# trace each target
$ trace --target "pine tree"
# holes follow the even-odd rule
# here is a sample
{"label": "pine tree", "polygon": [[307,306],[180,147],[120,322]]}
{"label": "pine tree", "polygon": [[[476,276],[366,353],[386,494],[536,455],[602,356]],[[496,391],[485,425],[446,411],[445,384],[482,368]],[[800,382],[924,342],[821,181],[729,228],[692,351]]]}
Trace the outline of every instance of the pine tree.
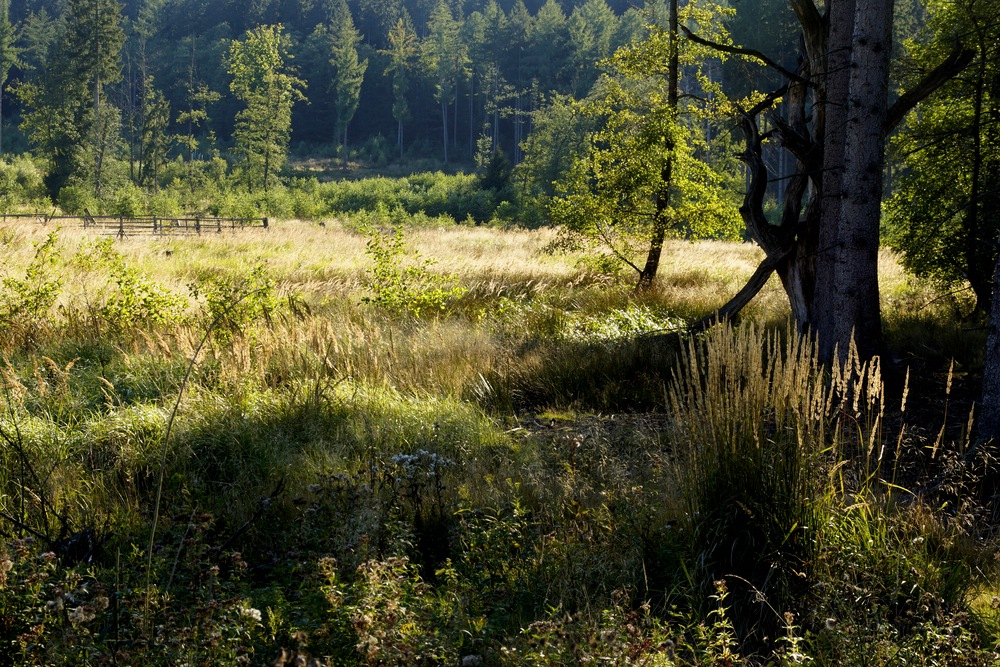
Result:
{"label": "pine tree", "polygon": [[0,0],[0,156],[3,152],[2,133],[2,106],[4,90],[11,68],[20,65],[19,57],[21,50],[16,43],[18,35],[16,26],[11,22],[9,13],[10,5],[10,0]]}
{"label": "pine tree", "polygon": [[55,197],[71,178],[90,184],[96,196],[101,196],[107,165],[115,158],[119,142],[120,120],[118,111],[104,95],[105,88],[121,80],[120,56],[125,37],[121,24],[121,4],[113,0],[67,0],[62,31],[47,62],[45,76],[19,89],[19,95],[27,108],[22,126],[33,142],[50,161],[46,182],[50,195]]}
{"label": "pine tree", "polygon": [[334,19],[334,28],[331,34],[331,53],[330,64],[333,69],[332,90],[334,98],[335,120],[335,135],[342,145],[343,163],[347,165],[347,133],[348,127],[358,107],[361,87],[368,64],[368,59],[359,59],[358,46],[361,41],[361,35],[355,28],[348,6],[344,2],[342,8]]}
{"label": "pine tree", "polygon": [[441,0],[432,12],[428,27],[429,33],[422,45],[422,55],[425,67],[435,82],[434,97],[441,110],[444,162],[449,162],[448,121],[448,107],[456,98],[458,81],[467,61],[467,51],[460,38],[460,26],[446,3]]}
{"label": "pine tree", "polygon": [[170,107],[162,92],[154,87],[152,77],[146,77],[143,83],[142,90],[141,110],[139,183],[151,187],[154,192],[158,189],[160,167],[166,162],[171,140],[168,130],[170,122]]}
{"label": "pine tree", "polygon": [[393,101],[392,114],[397,123],[397,145],[401,158],[403,153],[403,131],[404,123],[410,118],[410,112],[407,96],[409,89],[411,72],[418,49],[416,35],[407,18],[400,18],[388,34],[388,40],[390,48],[380,52],[390,58],[384,73],[392,76]]}

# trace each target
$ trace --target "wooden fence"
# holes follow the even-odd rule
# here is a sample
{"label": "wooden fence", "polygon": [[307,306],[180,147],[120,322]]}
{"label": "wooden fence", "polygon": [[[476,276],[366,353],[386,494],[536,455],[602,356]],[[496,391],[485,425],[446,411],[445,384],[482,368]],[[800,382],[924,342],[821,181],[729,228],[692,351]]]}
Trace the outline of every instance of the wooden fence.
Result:
{"label": "wooden fence", "polygon": [[130,217],[124,216],[95,216],[86,211],[83,216],[73,216],[38,214],[2,214],[3,221],[10,219],[23,219],[32,220],[44,224],[51,221],[70,220],[83,223],[83,227],[121,238],[140,235],[199,235],[203,233],[220,233],[225,230],[239,230],[255,228],[268,229],[268,218],[236,218],[149,216]]}

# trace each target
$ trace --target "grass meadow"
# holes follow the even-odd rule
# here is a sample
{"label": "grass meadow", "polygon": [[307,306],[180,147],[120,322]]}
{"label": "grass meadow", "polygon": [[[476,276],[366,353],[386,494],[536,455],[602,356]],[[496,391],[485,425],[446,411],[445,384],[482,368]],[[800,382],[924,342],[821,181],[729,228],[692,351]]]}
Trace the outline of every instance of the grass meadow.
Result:
{"label": "grass meadow", "polygon": [[178,238],[103,238],[79,228],[6,223],[0,229],[5,261],[0,303],[3,392],[0,426],[0,664],[17,665],[856,665],[992,665],[1000,661],[1000,599],[992,495],[997,469],[991,446],[971,440],[969,414],[986,333],[961,317],[969,302],[905,275],[891,255],[882,258],[883,310],[892,356],[870,366],[820,367],[809,343],[790,328],[779,284],[768,285],[738,322],[689,336],[686,324],[725,302],[761,260],[752,244],[674,241],[666,247],[656,288],[639,295],[598,256],[554,251],[556,232],[475,226],[409,226],[394,232],[376,215],[360,214],[347,220],[272,222],[271,229]]}

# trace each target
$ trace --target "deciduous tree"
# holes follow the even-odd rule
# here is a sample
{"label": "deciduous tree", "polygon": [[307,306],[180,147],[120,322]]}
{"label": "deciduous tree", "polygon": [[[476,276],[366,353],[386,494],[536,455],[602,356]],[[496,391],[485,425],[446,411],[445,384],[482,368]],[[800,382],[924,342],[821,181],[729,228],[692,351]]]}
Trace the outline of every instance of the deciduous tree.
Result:
{"label": "deciduous tree", "polygon": [[245,107],[237,114],[234,135],[237,153],[241,156],[243,177],[251,190],[260,187],[266,191],[286,158],[291,122],[291,108],[296,101],[305,99],[301,91],[305,84],[287,70],[288,39],[280,25],[260,26],[247,32],[244,39],[231,42],[228,65],[232,80],[229,88]]}
{"label": "deciduous tree", "polygon": [[889,244],[902,252],[905,266],[923,277],[932,277],[947,285],[969,284],[976,298],[976,314],[988,314],[992,302],[993,272],[997,257],[996,237],[1000,234],[1000,1],[958,0],[929,2],[928,40],[910,40],[906,46],[915,70],[908,77],[911,81],[943,59],[958,39],[977,54],[973,64],[946,84],[938,94],[921,105],[921,113],[910,115],[893,142],[894,153],[901,156],[892,196],[887,205],[886,237]]}
{"label": "deciduous tree", "polygon": [[[716,48],[751,56],[782,73],[788,84],[746,105],[737,111],[746,142],[743,157],[748,166],[751,181],[741,210],[749,233],[768,255],[742,291],[719,311],[718,316],[730,316],[747,303],[775,271],[780,276],[798,325],[818,336],[822,357],[831,359],[835,349],[846,355],[853,337],[863,358],[877,353],[882,340],[877,278],[882,176],[886,134],[901,120],[904,114],[967,64],[972,54],[958,48],[888,107],[888,61],[891,48],[892,0],[829,0],[822,11],[810,0],[791,0],[802,30],[803,55],[796,71],[790,71],[763,53],[716,43]],[[784,100],[785,117],[771,114],[775,129],[767,134],[794,157],[797,169],[787,182],[780,224],[772,225],[763,212],[769,173],[762,157],[763,136],[757,119],[780,99]]]}
{"label": "deciduous tree", "polygon": [[[689,91],[700,91],[702,100],[710,95],[698,75],[706,55],[704,46],[689,43],[685,53],[680,52],[678,22],[718,27],[721,8],[703,4],[688,3],[681,18],[676,1],[670,2],[667,29],[652,27],[646,41],[619,50],[612,59],[614,71],[600,83],[580,109],[595,118],[598,129],[591,135],[588,148],[559,185],[565,192],[553,198],[552,216],[568,228],[602,241],[618,258],[636,270],[639,290],[650,287],[657,273],[665,239],[670,233],[696,237],[734,235],[740,223],[736,204],[726,198],[722,175],[701,159],[709,150],[700,132],[709,110],[693,103],[680,106],[680,73],[682,64],[692,72]],[[644,259],[639,259],[633,250],[637,239],[645,246]]]}

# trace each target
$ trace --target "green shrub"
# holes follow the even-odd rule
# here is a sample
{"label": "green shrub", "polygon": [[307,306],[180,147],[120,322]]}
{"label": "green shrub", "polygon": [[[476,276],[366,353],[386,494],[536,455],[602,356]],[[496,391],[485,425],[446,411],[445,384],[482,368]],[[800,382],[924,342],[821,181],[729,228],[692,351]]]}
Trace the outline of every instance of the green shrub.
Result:
{"label": "green shrub", "polygon": [[2,282],[3,291],[0,295],[0,321],[3,325],[3,338],[10,344],[29,344],[39,339],[41,333],[49,329],[51,311],[62,290],[63,282],[59,274],[61,259],[57,245],[59,236],[52,231],[43,242],[35,244],[35,255],[26,270],[23,278],[5,277]]}
{"label": "green shrub", "polygon": [[15,212],[25,208],[39,210],[51,209],[44,183],[43,172],[28,156],[17,156],[8,161],[0,161],[0,211],[7,212]]}
{"label": "green shrub", "polygon": [[136,269],[127,265],[124,256],[115,249],[113,239],[109,238],[80,249],[73,262],[83,270],[100,276],[108,281],[99,288],[91,307],[94,314],[98,316],[106,332],[114,336],[133,333],[138,326],[155,326],[178,323],[183,319],[187,301],[183,296],[173,293],[145,277]]}
{"label": "green shrub", "polygon": [[100,214],[100,208],[99,203],[93,193],[92,188],[84,185],[67,185],[61,189],[58,195],[58,203],[63,212],[70,215],[81,215],[88,210],[93,214]]}
{"label": "green shrub", "polygon": [[404,234],[399,227],[386,234],[372,227],[365,230],[369,238],[366,245],[366,253],[372,260],[371,276],[368,285],[371,295],[364,298],[365,302],[381,307],[393,313],[417,315],[444,311],[450,302],[460,297],[465,292],[453,276],[445,276],[431,272],[430,268],[436,262],[432,259],[424,259],[414,252],[408,266],[405,258],[410,254],[405,247]]}
{"label": "green shrub", "polygon": [[250,334],[249,328],[255,323],[268,321],[278,306],[274,277],[263,264],[257,264],[244,277],[220,274],[199,281],[189,286],[195,299],[203,299],[206,318],[213,327],[215,338],[223,343],[232,341],[235,336]]}

